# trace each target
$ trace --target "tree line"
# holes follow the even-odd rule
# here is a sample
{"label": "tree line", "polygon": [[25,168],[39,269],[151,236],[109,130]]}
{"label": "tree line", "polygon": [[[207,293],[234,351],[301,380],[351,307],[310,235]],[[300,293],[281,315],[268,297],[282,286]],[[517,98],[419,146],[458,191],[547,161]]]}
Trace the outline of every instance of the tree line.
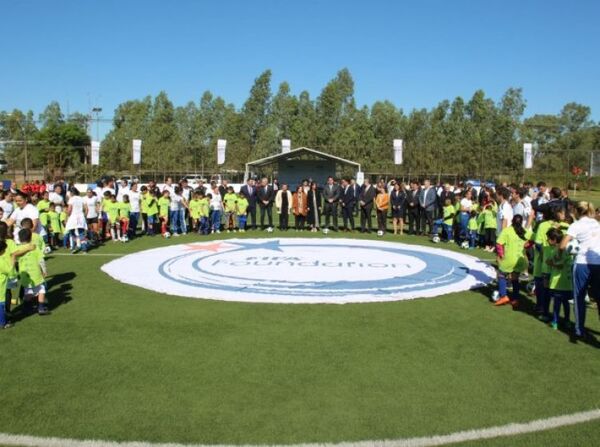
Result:
{"label": "tree line", "polygon": [[[432,109],[420,108],[406,112],[389,101],[378,101],[370,106],[357,106],[354,96],[354,81],[348,69],[341,69],[314,100],[306,90],[294,96],[288,83],[281,82],[274,93],[271,84],[271,71],[267,70],[256,78],[244,104],[239,108],[206,90],[198,100],[176,107],[166,93],[123,102],[115,110],[111,129],[102,140],[99,173],[131,173],[131,139],[143,139],[141,169],[146,172],[202,172],[210,174],[225,170],[243,170],[245,162],[280,153],[281,139],[291,138],[293,147],[306,146],[361,163],[366,172],[400,174],[439,173],[481,178],[490,178],[499,174],[514,175],[522,173],[522,146],[524,142],[536,143],[535,171],[563,173],[576,166],[589,167],[590,151],[600,149],[600,132],[598,124],[591,120],[591,108],[574,102],[566,104],[557,115],[545,114],[524,118],[526,103],[521,88],[509,88],[497,102],[478,89],[467,101],[460,97],[442,101]],[[57,102],[52,102],[36,120],[32,111],[0,112],[0,139],[3,143],[4,155],[11,166],[22,168],[25,163],[23,141],[27,137],[29,169],[44,167],[53,175],[67,171],[81,174],[88,156],[90,116],[78,112],[65,117]],[[394,166],[392,144],[394,138],[403,138],[405,145],[403,166]],[[220,137],[227,140],[227,158],[224,166],[216,165],[216,142]]]}

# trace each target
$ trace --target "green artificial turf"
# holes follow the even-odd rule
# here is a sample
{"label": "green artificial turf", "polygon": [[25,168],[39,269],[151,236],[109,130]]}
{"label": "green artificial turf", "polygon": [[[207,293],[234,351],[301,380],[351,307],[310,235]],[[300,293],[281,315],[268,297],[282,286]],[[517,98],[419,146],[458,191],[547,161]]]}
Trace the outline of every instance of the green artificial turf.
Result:
{"label": "green artificial turf", "polygon": [[[438,298],[387,303],[339,305],[293,305],[249,304],[178,298],[118,283],[99,270],[116,255],[169,244],[214,239],[210,237],[187,236],[176,239],[142,238],[126,244],[109,243],[87,255],[53,256],[49,259],[51,317],[28,317],[0,335],[0,409],[0,432],[87,439],[198,443],[286,443],[369,440],[432,435],[554,416],[600,407],[599,343],[574,342],[566,332],[552,330],[527,312],[532,307],[527,303],[516,313],[510,307],[494,308],[489,302],[490,289],[452,294]],[[548,445],[558,438],[557,445],[591,445],[600,434],[599,422],[534,434],[464,445]],[[600,331],[596,309],[590,309],[588,325],[597,339]],[[429,244],[424,238],[386,236],[384,240]],[[274,236],[316,236],[309,233],[275,232]],[[258,237],[266,233],[248,232],[243,237]],[[492,259],[490,254],[476,250],[483,258]]]}

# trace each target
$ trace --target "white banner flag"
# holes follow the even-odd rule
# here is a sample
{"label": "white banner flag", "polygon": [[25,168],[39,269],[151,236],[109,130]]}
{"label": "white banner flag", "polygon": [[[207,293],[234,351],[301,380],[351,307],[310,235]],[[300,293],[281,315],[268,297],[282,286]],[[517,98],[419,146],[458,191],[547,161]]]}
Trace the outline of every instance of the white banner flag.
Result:
{"label": "white banner flag", "polygon": [[224,164],[225,160],[225,154],[227,141],[223,139],[218,139],[217,144],[217,164],[220,165]]}
{"label": "white banner flag", "polygon": [[356,183],[361,186],[364,182],[364,172],[360,171],[356,173]]}
{"label": "white banner flag", "polygon": [[98,141],[92,141],[91,144],[91,165],[99,165],[100,146],[100,142]]}
{"label": "white banner flag", "polygon": [[530,143],[526,143],[523,145],[524,167],[526,169],[531,169],[533,166],[533,145]]}
{"label": "white banner flag", "polygon": [[401,165],[403,162],[403,140],[401,139],[394,139],[393,141],[394,155],[394,163],[397,165]]}
{"label": "white banner flag", "polygon": [[282,139],[281,141],[282,149],[282,153],[286,153],[290,152],[291,148],[291,140],[289,139]]}
{"label": "white banner flag", "polygon": [[132,144],[133,152],[133,164],[141,164],[141,152],[142,140],[138,139],[134,139]]}

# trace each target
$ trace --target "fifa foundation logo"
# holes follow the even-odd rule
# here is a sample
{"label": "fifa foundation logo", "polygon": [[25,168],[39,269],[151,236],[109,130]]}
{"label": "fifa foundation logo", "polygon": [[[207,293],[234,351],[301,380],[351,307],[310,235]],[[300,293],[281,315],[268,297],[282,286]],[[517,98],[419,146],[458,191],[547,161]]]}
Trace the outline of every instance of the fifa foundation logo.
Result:
{"label": "fifa foundation logo", "polygon": [[[193,298],[264,303],[306,304],[333,303],[337,304],[403,300],[434,297],[485,285],[495,277],[495,271],[491,266],[471,256],[436,248],[381,241],[329,238],[318,239],[298,238],[272,238],[268,239],[233,239],[176,245],[134,253],[106,264],[101,268],[116,280],[162,293]],[[135,267],[142,264],[147,267],[142,270]]]}

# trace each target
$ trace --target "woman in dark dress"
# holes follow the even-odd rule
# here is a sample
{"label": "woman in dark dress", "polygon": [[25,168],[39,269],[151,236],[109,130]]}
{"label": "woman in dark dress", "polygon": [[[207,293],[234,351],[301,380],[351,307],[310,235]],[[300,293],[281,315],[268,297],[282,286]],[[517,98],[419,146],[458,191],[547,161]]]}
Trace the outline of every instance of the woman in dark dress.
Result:
{"label": "woman in dark dress", "polygon": [[321,215],[322,203],[321,192],[318,190],[316,182],[311,182],[307,197],[308,209],[308,223],[310,227],[312,232],[317,232],[320,226],[319,224]]}
{"label": "woman in dark dress", "polygon": [[406,210],[406,199],[407,201],[406,191],[404,183],[396,182],[390,196],[390,201],[392,212],[393,230],[395,235],[398,234],[398,227],[401,235],[403,235],[404,222],[404,218]]}

